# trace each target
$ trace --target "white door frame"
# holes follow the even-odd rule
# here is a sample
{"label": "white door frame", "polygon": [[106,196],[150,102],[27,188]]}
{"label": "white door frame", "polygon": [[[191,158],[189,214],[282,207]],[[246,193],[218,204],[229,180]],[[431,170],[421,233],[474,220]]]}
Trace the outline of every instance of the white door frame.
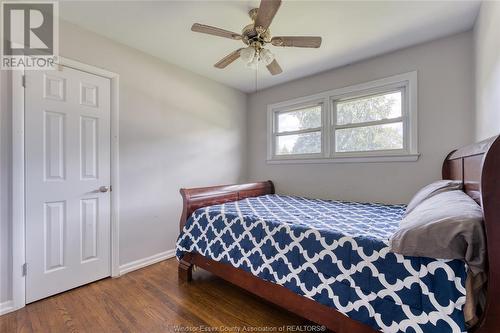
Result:
{"label": "white door frame", "polygon": [[[25,253],[25,173],[24,139],[25,89],[23,85],[23,71],[12,71],[12,188],[12,291],[13,311],[26,305],[26,293],[25,276],[23,272],[26,258]],[[68,67],[110,79],[111,83],[110,91],[111,133],[111,183],[112,189],[111,194],[111,277],[119,277],[119,162],[119,74],[63,57],[59,57],[59,64]]]}

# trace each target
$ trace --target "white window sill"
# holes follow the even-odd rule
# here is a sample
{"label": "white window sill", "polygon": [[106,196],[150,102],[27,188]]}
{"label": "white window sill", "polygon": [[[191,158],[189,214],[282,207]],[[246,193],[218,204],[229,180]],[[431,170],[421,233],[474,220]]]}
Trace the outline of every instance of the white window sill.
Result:
{"label": "white window sill", "polygon": [[415,154],[393,155],[356,156],[328,158],[295,158],[291,157],[268,159],[266,164],[313,164],[336,163],[364,163],[397,162],[412,162],[417,161],[420,155],[419,153]]}

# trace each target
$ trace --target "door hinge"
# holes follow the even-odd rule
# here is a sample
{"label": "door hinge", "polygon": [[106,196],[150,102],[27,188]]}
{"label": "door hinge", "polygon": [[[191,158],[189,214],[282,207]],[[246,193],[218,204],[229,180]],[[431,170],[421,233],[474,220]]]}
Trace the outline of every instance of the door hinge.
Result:
{"label": "door hinge", "polygon": [[24,263],[22,267],[22,275],[25,276],[27,275],[27,263]]}
{"label": "door hinge", "polygon": [[22,75],[22,85],[25,89],[26,85],[26,76],[24,75]]}

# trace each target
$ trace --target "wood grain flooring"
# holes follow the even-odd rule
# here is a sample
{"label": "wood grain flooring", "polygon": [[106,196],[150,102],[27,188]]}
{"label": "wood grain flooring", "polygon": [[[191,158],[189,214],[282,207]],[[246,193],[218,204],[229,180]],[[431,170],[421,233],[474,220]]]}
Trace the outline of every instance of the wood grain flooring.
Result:
{"label": "wood grain flooring", "polygon": [[191,332],[234,332],[266,327],[271,331],[287,331],[287,325],[298,325],[291,329],[299,329],[311,323],[262,300],[202,270],[196,270],[191,283],[179,282],[177,276],[177,262],[174,258],[130,273],[118,278],[101,280],[28,305],[24,308],[0,317],[0,333],[21,332]]}

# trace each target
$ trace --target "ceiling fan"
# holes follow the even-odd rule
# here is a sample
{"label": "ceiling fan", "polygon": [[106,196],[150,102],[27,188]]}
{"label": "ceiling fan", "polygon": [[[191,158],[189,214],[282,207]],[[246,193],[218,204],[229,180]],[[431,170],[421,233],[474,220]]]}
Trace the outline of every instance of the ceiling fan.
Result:
{"label": "ceiling fan", "polygon": [[292,47],[319,48],[322,40],[321,37],[303,36],[279,36],[271,37],[269,27],[281,4],[281,0],[261,0],[260,7],[249,10],[249,15],[253,22],[244,27],[241,34],[210,26],[197,23],[193,24],[191,30],[195,32],[203,33],[236,40],[241,40],[247,47],[237,49],[222,59],[214,65],[217,68],[223,69],[240,57],[251,68],[257,69],[259,61],[262,61],[273,76],[282,73],[282,69],[269,49],[265,48],[266,44],[272,44],[273,46]]}

